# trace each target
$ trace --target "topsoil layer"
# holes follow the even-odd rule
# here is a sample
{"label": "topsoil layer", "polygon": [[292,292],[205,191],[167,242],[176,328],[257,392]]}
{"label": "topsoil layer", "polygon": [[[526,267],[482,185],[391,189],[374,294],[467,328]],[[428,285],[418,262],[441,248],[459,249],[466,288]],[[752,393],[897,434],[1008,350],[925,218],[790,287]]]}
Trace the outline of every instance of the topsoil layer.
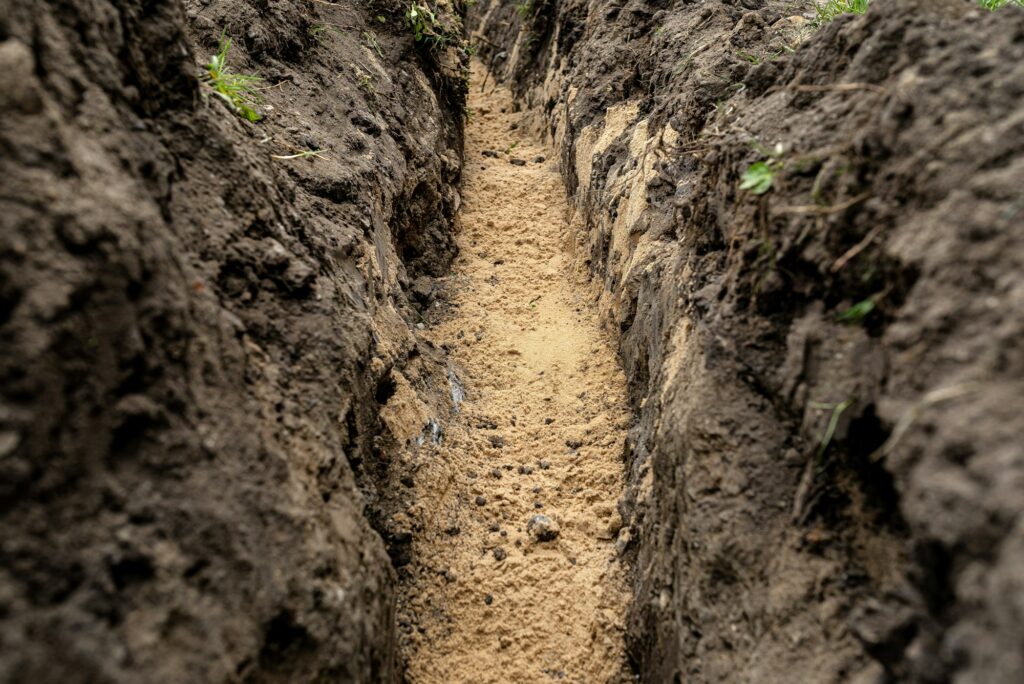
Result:
{"label": "topsoil layer", "polygon": [[[399,0],[313,2],[309,0],[9,0],[0,9],[0,564],[0,682],[375,682],[395,679],[394,575],[386,549],[367,518],[377,519],[388,439],[378,417],[381,384],[419,350],[404,289],[417,275],[443,272],[455,253],[450,220],[459,203],[462,91],[457,60],[415,44]],[[224,34],[234,40],[227,64],[237,74],[259,74],[260,123],[242,120],[196,79]]]}

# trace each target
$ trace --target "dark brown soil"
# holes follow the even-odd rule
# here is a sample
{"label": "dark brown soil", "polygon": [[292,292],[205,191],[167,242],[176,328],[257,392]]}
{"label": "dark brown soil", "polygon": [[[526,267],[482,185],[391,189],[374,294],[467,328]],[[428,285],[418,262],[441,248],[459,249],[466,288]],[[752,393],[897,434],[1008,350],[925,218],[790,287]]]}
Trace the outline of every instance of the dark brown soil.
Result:
{"label": "dark brown soil", "polygon": [[[88,2],[11,0],[0,11],[0,598],[0,682],[390,681],[395,677],[393,573],[384,542],[368,521],[378,518],[388,464],[377,413],[392,376],[422,351],[410,330],[418,317],[404,291],[417,275],[443,273],[455,253],[450,222],[459,202],[462,84],[446,63],[413,43],[399,0],[313,2],[309,0],[99,0]],[[224,30],[235,42],[228,61],[237,72],[261,74],[264,120],[254,125],[235,115],[196,80]],[[291,160],[272,159],[314,149],[323,155]]]}
{"label": "dark brown soil", "polygon": [[[627,441],[628,490],[606,545],[631,565],[634,596],[625,635],[631,664],[645,682],[1024,682],[1024,36],[1024,10],[980,11],[973,0],[875,0],[867,14],[812,27],[808,2],[788,0],[479,0],[474,9],[481,56],[518,97],[510,131],[548,136],[575,212],[571,224],[581,272],[592,275],[602,320],[617,337],[635,417]],[[460,382],[445,366],[453,345],[419,326],[447,321],[442,278],[455,258],[467,55],[449,41],[435,49],[414,41],[401,0],[7,0],[0,16],[0,682],[389,682],[405,676],[396,649],[395,572],[426,542],[410,444],[434,444]],[[231,69],[262,76],[258,123],[236,116],[198,77],[223,35],[232,38]],[[761,195],[740,188],[745,172],[758,161],[774,168],[773,186]],[[513,611],[494,588],[469,586],[473,610]],[[521,549],[511,543],[465,557],[515,568]],[[457,33],[463,1],[431,1],[442,24]],[[509,457],[518,446],[509,439],[482,447]],[[513,263],[508,254],[486,255],[490,268]],[[515,157],[526,174],[544,159]],[[479,514],[500,507],[489,489]],[[485,655],[471,666],[494,677]],[[471,574],[443,575],[456,589]]]}
{"label": "dark brown soil", "polygon": [[[482,2],[475,13],[485,61],[517,91],[524,113],[558,145],[567,191],[575,197],[587,263],[602,287],[609,322],[617,326],[639,420],[630,437],[632,493],[623,506],[635,540],[635,596],[629,635],[631,655],[643,681],[870,682],[1015,682],[1024,678],[1024,527],[1024,345],[1024,232],[1024,13],[1011,8],[990,15],[969,1],[874,3],[866,17],[844,17],[818,30],[792,19],[800,3],[751,0],[693,2],[560,0],[518,16],[512,3]],[[760,196],[739,189],[743,171],[757,161],[778,161],[774,189]],[[861,318],[845,312],[869,299],[873,307]]]}

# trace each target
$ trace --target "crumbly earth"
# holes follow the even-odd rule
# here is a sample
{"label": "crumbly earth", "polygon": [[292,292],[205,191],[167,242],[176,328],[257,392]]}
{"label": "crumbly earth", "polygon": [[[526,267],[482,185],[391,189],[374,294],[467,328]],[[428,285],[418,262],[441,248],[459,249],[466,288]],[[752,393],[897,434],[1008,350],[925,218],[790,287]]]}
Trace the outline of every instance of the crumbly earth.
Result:
{"label": "crumbly earth", "polygon": [[[452,313],[426,333],[451,352],[449,357],[466,388],[466,397],[438,445],[420,453],[415,481],[419,502],[412,513],[423,530],[417,534],[399,613],[411,682],[604,682],[616,680],[623,673],[624,617],[627,601],[623,565],[615,548],[622,521],[616,507],[624,481],[622,452],[629,421],[624,377],[607,334],[601,331],[586,286],[570,268],[566,201],[555,163],[543,159],[550,151],[520,133],[509,93],[504,88],[473,89],[467,134],[460,252],[451,286]],[[526,528],[534,515],[548,516],[560,533],[551,541],[538,541]],[[484,80],[479,68],[474,83]]]}
{"label": "crumbly earth", "polygon": [[[972,0],[872,1],[865,16],[847,15],[817,27],[812,0],[553,0],[517,10],[513,3],[484,0],[473,7],[483,58],[557,148],[567,192],[574,200],[582,250],[601,289],[602,315],[613,321],[638,420],[630,435],[626,517],[638,553],[626,643],[641,680],[652,682],[1024,682],[1024,448],[1024,324],[1019,313],[1024,309],[1024,11],[1010,5],[990,14]],[[759,195],[743,188],[744,174],[757,162],[775,169],[771,189]]]}
{"label": "crumbly earth", "polygon": [[[0,682],[395,682],[394,576],[386,546],[371,524],[388,490],[381,476],[378,390],[419,354],[406,292],[419,273],[444,272],[455,253],[450,239],[461,153],[461,101],[408,29],[401,0],[313,2],[309,0],[12,0],[0,14]],[[224,35],[233,40],[227,63],[236,74],[260,74],[261,121],[252,124],[233,113],[197,78]],[[316,157],[281,158],[318,150]]]}

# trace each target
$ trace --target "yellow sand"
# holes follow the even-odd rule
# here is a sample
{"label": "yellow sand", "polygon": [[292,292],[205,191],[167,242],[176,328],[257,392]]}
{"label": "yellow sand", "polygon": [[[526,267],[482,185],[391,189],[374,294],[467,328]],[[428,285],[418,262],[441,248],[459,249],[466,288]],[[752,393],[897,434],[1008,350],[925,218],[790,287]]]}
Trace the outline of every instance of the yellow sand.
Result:
{"label": "yellow sand", "polygon": [[[616,506],[624,481],[622,450],[628,422],[624,377],[607,336],[600,329],[584,278],[572,272],[564,190],[549,150],[510,127],[517,119],[509,93],[501,87],[481,94],[475,85],[471,98],[472,119],[468,124],[460,248],[451,288],[453,314],[426,332],[426,336],[451,348],[451,359],[467,388],[467,398],[459,413],[446,422],[443,443],[417,458],[415,517],[424,528],[414,535],[413,586],[407,587],[401,605],[417,615],[411,635],[405,637],[409,681],[417,684],[465,682],[610,682],[622,678],[624,659],[623,624],[628,595],[615,541],[621,523]],[[527,533],[527,520],[540,512],[556,521],[561,533],[554,541],[536,542]],[[496,159],[483,156],[484,149],[501,152]],[[510,156],[526,161],[525,167],[510,164]],[[494,556],[496,546],[508,555],[502,561]],[[541,164],[533,161],[540,154],[549,159]],[[499,449],[490,438],[504,440]],[[521,475],[519,466],[534,469]]]}

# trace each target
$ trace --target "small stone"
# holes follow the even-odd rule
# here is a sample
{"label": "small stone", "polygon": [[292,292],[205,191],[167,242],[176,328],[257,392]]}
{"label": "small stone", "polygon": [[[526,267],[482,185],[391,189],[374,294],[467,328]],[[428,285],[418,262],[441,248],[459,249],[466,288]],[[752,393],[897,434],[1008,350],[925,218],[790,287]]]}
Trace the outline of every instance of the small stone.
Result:
{"label": "small stone", "polygon": [[543,508],[543,504],[540,502],[535,502],[534,505],[534,507],[538,509]]}
{"label": "small stone", "polygon": [[620,555],[624,554],[628,548],[632,540],[632,536],[628,527],[623,527],[619,532],[615,544],[616,552]]}
{"label": "small stone", "polygon": [[542,542],[551,541],[558,537],[560,530],[556,522],[546,515],[538,514],[531,517],[527,525],[527,532],[535,541]]}
{"label": "small stone", "polygon": [[542,461],[539,461],[539,466],[542,470],[546,470],[550,468],[550,463],[544,460],[540,460]]}
{"label": "small stone", "polygon": [[481,152],[482,156],[490,158],[495,158],[498,156],[498,152],[497,152],[493,150],[484,150]]}
{"label": "small stone", "polygon": [[262,255],[262,262],[265,267],[272,269],[283,268],[287,266],[291,259],[291,255],[285,247],[275,240],[269,238],[268,244]]}
{"label": "small stone", "polygon": [[532,160],[532,162],[536,164],[539,163],[543,163],[546,159],[544,155],[536,155]]}
{"label": "small stone", "polygon": [[0,432],[0,457],[6,457],[13,453],[21,442],[21,437],[17,432],[9,431]]}
{"label": "small stone", "polygon": [[484,496],[479,495],[475,497],[475,501],[476,505],[480,506],[484,506],[486,504],[486,500]]}
{"label": "small stone", "polygon": [[554,419],[549,417],[544,419],[544,424],[547,425],[554,423]]}
{"label": "small stone", "polygon": [[493,601],[493,596],[489,594],[487,594],[484,598],[484,603],[487,605],[492,605]]}
{"label": "small stone", "polygon": [[516,158],[513,158],[509,160],[512,165],[521,166],[525,166],[526,162],[524,160]]}
{"label": "small stone", "polygon": [[289,263],[282,277],[284,284],[292,291],[300,291],[310,286],[316,277],[316,271],[309,265],[301,261],[294,260]]}
{"label": "small stone", "polygon": [[503,436],[494,435],[488,436],[488,440],[493,448],[501,449],[505,446],[505,442]]}
{"label": "small stone", "polygon": [[572,449],[576,449],[580,448],[583,444],[581,440],[575,439],[565,440],[565,445]]}
{"label": "small stone", "polygon": [[523,475],[527,475],[532,474],[533,470],[532,466],[524,465],[519,465],[518,470],[519,474]]}
{"label": "small stone", "polygon": [[448,527],[444,532],[450,536],[456,536],[460,534],[461,530],[459,526],[455,525]]}
{"label": "small stone", "polygon": [[502,561],[507,558],[507,552],[501,547],[495,547],[492,552],[494,558],[498,561]]}
{"label": "small stone", "polygon": [[489,526],[489,530],[492,532],[496,532],[500,531],[500,526],[496,521]]}
{"label": "small stone", "polygon": [[418,301],[426,303],[434,299],[434,284],[433,280],[425,276],[419,276],[414,280],[410,289],[412,294]]}
{"label": "small stone", "polygon": [[492,468],[490,472],[491,476],[496,479],[500,479],[502,476],[501,470],[498,468]]}

